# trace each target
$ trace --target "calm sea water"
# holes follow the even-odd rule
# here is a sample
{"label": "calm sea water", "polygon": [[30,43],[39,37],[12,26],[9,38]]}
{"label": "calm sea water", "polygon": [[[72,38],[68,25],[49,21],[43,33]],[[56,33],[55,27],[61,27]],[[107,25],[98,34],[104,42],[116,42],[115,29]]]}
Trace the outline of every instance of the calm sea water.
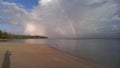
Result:
{"label": "calm sea water", "polygon": [[[47,44],[52,47],[54,47],[62,51],[67,52],[74,55],[79,57],[83,57],[83,58],[91,60],[97,63],[104,64],[102,65],[110,66],[107,68],[120,68],[120,39],[53,39],[41,40],[43,39],[39,40],[32,39],[28,40],[19,40],[19,42],[21,42],[33,44]],[[10,41],[13,42],[18,42],[18,40],[14,41]]]}

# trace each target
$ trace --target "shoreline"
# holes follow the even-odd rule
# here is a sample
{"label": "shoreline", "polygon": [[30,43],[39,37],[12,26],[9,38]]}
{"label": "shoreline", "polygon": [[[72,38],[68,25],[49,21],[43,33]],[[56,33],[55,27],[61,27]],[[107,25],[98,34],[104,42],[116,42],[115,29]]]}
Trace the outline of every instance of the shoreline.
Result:
{"label": "shoreline", "polygon": [[[55,49],[57,48],[46,46],[48,45],[40,44],[34,44],[18,43],[2,43],[4,42],[0,43],[0,59],[1,61],[2,60],[1,62],[0,60],[0,66],[1,66],[3,59],[5,58],[3,57],[5,52],[7,51],[5,50],[8,50],[12,52],[11,59],[11,68],[81,68],[79,67],[84,68],[102,68],[104,67],[98,64],[92,63],[89,61],[84,60],[86,59],[76,57],[76,56],[68,54],[68,53]],[[32,66],[34,67],[31,67]]]}

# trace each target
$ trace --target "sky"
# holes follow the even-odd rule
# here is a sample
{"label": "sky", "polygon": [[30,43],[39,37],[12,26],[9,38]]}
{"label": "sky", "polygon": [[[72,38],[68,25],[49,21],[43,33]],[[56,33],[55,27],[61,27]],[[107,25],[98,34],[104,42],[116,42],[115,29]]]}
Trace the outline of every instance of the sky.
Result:
{"label": "sky", "polygon": [[70,38],[97,37],[120,37],[120,1],[118,0],[0,0],[0,29],[4,31],[21,34],[40,35],[44,35],[50,37]]}

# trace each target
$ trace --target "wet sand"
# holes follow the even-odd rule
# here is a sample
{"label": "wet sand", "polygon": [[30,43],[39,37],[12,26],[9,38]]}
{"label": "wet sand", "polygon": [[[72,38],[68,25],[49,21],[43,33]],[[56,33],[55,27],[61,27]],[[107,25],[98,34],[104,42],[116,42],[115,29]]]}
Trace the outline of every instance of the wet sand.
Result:
{"label": "wet sand", "polygon": [[[12,43],[0,43],[0,68],[9,68],[9,67],[12,68],[103,68],[103,67],[95,63],[91,63],[91,62],[81,58],[76,57],[72,55],[65,53],[53,48],[49,47],[45,45],[32,44],[28,44]],[[7,65],[8,67],[3,67]]]}

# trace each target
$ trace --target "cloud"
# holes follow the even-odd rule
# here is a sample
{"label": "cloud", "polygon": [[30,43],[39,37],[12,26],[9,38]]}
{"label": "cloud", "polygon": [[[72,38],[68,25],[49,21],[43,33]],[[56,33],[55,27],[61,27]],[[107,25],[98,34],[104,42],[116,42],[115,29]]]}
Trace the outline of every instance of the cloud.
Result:
{"label": "cloud", "polygon": [[120,21],[120,17],[117,15],[112,18],[113,20]]}
{"label": "cloud", "polygon": [[[39,25],[41,24],[30,23],[30,22],[26,24],[26,27],[24,32],[25,34],[36,35],[45,35],[45,32],[43,31],[45,31],[43,26]],[[39,27],[39,28],[38,29],[38,27]]]}
{"label": "cloud", "polygon": [[29,16],[29,14],[26,10],[19,7],[16,3],[12,3],[6,2],[1,1],[0,4],[0,26],[2,26],[2,23],[5,28],[6,29],[2,29],[5,30],[9,32],[18,33],[23,33],[24,31],[25,26],[23,25],[25,25],[25,21],[28,20]]}
{"label": "cloud", "polygon": [[[2,6],[0,12],[2,16],[0,16],[0,23],[6,22],[5,23],[17,24],[21,24],[24,29],[23,33],[26,34],[32,34],[45,35],[51,37],[78,37],[91,35],[98,34],[108,33],[116,31],[117,30],[113,30],[113,25],[117,25],[115,24],[112,25],[110,24],[115,21],[113,19],[119,20],[119,17],[116,17],[115,14],[118,13],[119,9],[118,1],[110,0],[109,1],[103,0],[65,0],[40,0],[38,6],[34,7],[35,8],[30,11],[32,12],[27,12],[25,9],[21,8],[17,5],[14,3],[10,3],[4,2],[0,3],[0,6]],[[119,27],[118,25],[117,28]]]}
{"label": "cloud", "polygon": [[[116,6],[118,5],[111,0],[110,1],[100,0],[102,1],[98,0],[90,0],[92,1],[86,0],[73,0],[75,1],[71,0],[70,1],[66,0],[52,0],[52,2],[45,5],[46,6],[41,6],[41,4],[34,9],[32,13],[35,18],[38,19],[36,18],[40,19],[39,24],[41,24],[45,26],[47,30],[46,33],[50,35],[57,35],[68,36],[70,35],[76,37],[80,35],[89,34],[100,33],[104,32],[101,30],[106,27],[110,26],[109,23],[111,21],[110,18],[109,17],[116,13],[116,12],[118,8]],[[98,7],[93,7],[96,6]],[[110,21],[108,21],[109,19]]]}
{"label": "cloud", "polygon": [[0,7],[1,11],[0,9],[0,15],[2,18],[1,17],[2,22],[1,20],[0,23],[7,23],[16,24],[20,24],[24,22],[26,18],[27,19],[29,16],[29,14],[26,10],[19,7],[14,3],[2,2],[0,2]]}
{"label": "cloud", "polygon": [[113,30],[117,31],[115,32],[120,32],[120,23],[119,25],[115,25],[113,26]]}

